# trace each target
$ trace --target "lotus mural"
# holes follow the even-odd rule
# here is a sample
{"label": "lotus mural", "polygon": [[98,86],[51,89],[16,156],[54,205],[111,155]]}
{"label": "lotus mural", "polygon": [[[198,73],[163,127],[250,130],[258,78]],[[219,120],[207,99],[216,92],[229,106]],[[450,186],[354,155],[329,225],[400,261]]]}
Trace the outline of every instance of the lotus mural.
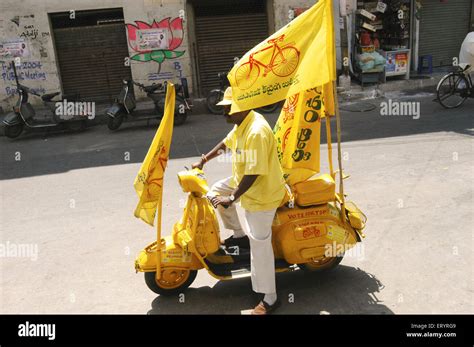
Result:
{"label": "lotus mural", "polygon": [[160,69],[162,63],[167,59],[172,59],[181,57],[186,51],[175,50],[182,44],[183,38],[183,19],[178,17],[173,19],[169,17],[158,22],[154,21],[150,24],[140,21],[135,21],[135,24],[126,24],[127,29],[128,43],[135,55],[131,56],[132,60],[143,62],[154,61],[160,64]]}

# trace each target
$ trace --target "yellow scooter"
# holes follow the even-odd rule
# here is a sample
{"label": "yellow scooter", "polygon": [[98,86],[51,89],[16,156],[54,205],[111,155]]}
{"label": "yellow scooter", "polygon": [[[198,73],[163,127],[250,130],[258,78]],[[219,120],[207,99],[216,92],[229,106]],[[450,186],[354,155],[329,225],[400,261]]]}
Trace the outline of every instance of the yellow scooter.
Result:
{"label": "yellow scooter", "polygon": [[[172,235],[162,238],[150,244],[140,253],[135,262],[136,272],[145,272],[145,282],[150,289],[158,294],[169,295],[180,293],[191,285],[197,274],[197,270],[204,268],[214,277],[221,280],[229,280],[250,272],[250,253],[241,249],[227,249],[220,245],[219,223],[212,205],[206,196],[209,188],[202,170],[195,169],[178,172],[178,178],[183,191],[188,193],[187,203],[181,220],[174,224]],[[272,228],[272,240],[275,258],[276,272],[292,271],[298,267],[308,271],[326,270],[338,265],[347,249],[351,248],[365,236],[362,232],[366,221],[364,214],[352,203],[344,202],[341,194],[336,194],[334,177],[335,173],[320,175],[299,183],[292,188],[296,196],[289,193],[276,213]]]}

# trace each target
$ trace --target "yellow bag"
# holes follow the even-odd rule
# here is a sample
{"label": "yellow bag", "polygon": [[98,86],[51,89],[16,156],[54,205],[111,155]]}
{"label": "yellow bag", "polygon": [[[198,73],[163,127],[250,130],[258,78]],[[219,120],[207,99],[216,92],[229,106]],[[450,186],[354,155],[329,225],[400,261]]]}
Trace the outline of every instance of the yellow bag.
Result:
{"label": "yellow bag", "polygon": [[294,189],[296,193],[296,203],[300,206],[308,206],[322,204],[336,200],[335,199],[335,191],[336,185],[334,179],[328,174],[321,174],[323,175],[314,176],[304,181],[295,184]]}

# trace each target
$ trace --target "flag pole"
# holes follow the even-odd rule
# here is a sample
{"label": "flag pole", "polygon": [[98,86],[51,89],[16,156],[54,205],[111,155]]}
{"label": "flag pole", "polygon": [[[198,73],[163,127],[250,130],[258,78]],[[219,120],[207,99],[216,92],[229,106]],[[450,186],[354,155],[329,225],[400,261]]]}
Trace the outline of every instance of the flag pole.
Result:
{"label": "flag pole", "polygon": [[326,130],[326,137],[328,149],[328,161],[330,173],[332,178],[335,179],[334,168],[333,170],[332,151],[332,141],[331,130],[330,121],[331,115],[327,113],[326,114],[325,120]]}
{"label": "flag pole", "polygon": [[156,270],[155,279],[160,281],[161,277],[161,225],[162,217],[161,219],[162,213],[162,197],[161,195],[157,211],[158,211],[157,230],[157,249],[156,254],[157,258],[156,265]]}
{"label": "flag pole", "polygon": [[334,103],[336,119],[337,138],[338,146],[337,151],[338,149],[338,156],[339,178],[339,190],[341,209],[342,214],[341,219],[345,224],[345,202],[343,184],[342,156],[341,151],[341,133],[340,114],[339,109],[337,92],[336,85],[336,81],[332,81],[333,87]]}

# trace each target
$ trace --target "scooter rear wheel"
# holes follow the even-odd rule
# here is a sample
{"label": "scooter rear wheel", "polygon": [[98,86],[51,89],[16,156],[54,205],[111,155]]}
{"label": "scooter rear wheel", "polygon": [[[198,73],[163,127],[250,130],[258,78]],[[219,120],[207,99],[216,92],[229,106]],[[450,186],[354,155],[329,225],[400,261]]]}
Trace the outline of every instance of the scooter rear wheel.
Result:
{"label": "scooter rear wheel", "polygon": [[330,270],[335,268],[342,261],[344,254],[339,255],[341,256],[331,257],[327,257],[317,261],[313,261],[306,263],[302,264],[298,264],[298,267],[305,271],[312,272],[320,272]]}
{"label": "scooter rear wheel", "polygon": [[175,295],[181,293],[190,286],[196,277],[198,271],[194,270],[190,270],[172,269],[162,268],[162,274],[161,279],[157,281],[155,277],[156,272],[144,272],[145,281],[149,289],[158,294],[166,296]]}
{"label": "scooter rear wheel", "polygon": [[15,138],[19,136],[22,132],[24,127],[23,123],[18,123],[20,124],[10,125],[5,125],[4,132],[5,136],[9,138]]}

